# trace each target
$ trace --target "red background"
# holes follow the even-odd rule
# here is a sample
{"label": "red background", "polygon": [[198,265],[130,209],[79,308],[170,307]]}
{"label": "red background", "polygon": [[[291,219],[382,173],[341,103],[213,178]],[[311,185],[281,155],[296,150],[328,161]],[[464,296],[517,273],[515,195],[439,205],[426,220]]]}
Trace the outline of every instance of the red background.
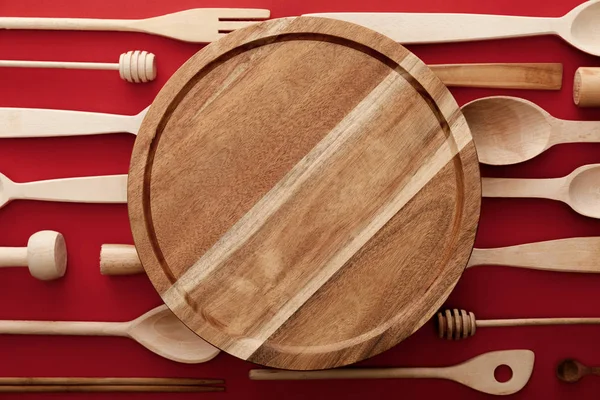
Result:
{"label": "red background", "polygon": [[[69,249],[69,271],[63,279],[46,283],[30,277],[25,269],[0,270],[0,319],[123,321],[133,319],[162,302],[145,275],[129,277],[106,277],[99,275],[98,258],[101,243],[132,243],[125,205],[87,205],[15,201],[0,210],[0,246],[24,246],[32,232],[49,228],[64,233]],[[225,378],[228,392],[203,394],[199,396],[230,399],[329,398],[407,398],[443,396],[446,400],[480,398],[486,396],[453,382],[422,380],[281,382],[250,382],[246,373],[253,365],[223,354],[203,365],[184,365],[165,360],[126,338],[3,336],[0,340],[0,376],[185,376]],[[0,106],[51,108],[134,114],[145,108],[176,69],[203,45],[189,44],[154,36],[133,33],[0,31],[0,59],[116,62],[120,53],[136,49],[151,51],[157,55],[159,76],[152,84],[133,85],[119,79],[117,72],[5,69],[0,72]],[[562,357],[574,357],[586,363],[600,365],[600,326],[497,328],[480,329],[475,337],[456,343],[437,339],[431,322],[403,343],[361,364],[372,366],[448,366],[488,351],[525,348],[535,351],[536,361],[531,382],[514,398],[597,398],[600,379],[588,378],[572,386],[556,380],[553,368]],[[403,0],[334,0],[322,1],[231,0],[227,3],[214,0],[109,0],[97,1],[67,0],[0,0],[0,16],[142,18],[195,7],[251,7],[271,9],[273,18],[328,11],[410,11],[488,13],[554,17],[564,14],[583,1],[501,0]],[[560,317],[600,316],[600,275],[558,273],[483,266],[466,272],[446,304],[474,311],[479,318]],[[493,62],[562,62],[564,66],[564,88],[559,92],[468,89],[452,89],[460,104],[489,95],[516,95],[534,101],[555,116],[563,119],[600,120],[600,110],[582,110],[575,107],[571,99],[573,74],[578,66],[600,66],[600,60],[570,47],[558,37],[545,37],[457,44],[409,46],[426,63]],[[63,177],[126,173],[135,136],[122,134],[88,137],[0,140],[0,171],[17,182]],[[493,247],[570,237],[600,235],[600,221],[582,217],[563,204],[554,201],[484,199],[477,247]],[[483,167],[483,176],[558,178],[587,163],[600,163],[600,144],[570,144],[555,147],[534,160],[512,167]],[[117,398],[185,398],[199,395],[97,394]],[[91,395],[59,394],[56,398],[87,398]],[[18,395],[0,395],[4,400]]]}

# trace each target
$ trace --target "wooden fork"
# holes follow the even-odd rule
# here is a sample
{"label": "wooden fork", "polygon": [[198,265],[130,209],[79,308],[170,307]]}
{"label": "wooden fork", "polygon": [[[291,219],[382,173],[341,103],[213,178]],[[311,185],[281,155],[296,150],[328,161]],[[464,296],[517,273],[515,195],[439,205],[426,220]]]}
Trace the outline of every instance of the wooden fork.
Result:
{"label": "wooden fork", "polygon": [[215,41],[232,31],[246,27],[270,17],[270,11],[265,9],[219,8],[196,8],[145,19],[136,19],[130,20],[122,19],[54,18],[32,18],[10,17],[0,18],[0,29],[59,30],[125,31],[140,32],[157,35],[188,42],[202,43]]}

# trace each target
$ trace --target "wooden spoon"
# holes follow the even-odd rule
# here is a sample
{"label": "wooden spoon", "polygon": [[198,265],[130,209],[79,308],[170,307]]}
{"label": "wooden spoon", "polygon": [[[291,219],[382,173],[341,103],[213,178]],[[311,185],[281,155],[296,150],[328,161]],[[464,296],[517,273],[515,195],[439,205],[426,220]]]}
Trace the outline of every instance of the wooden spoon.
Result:
{"label": "wooden spoon", "polygon": [[476,145],[480,163],[494,165],[504,165],[515,164],[532,159],[556,144],[582,142],[600,142],[600,122],[594,121],[568,121],[555,118],[534,103],[517,97],[495,96],[481,98],[464,105],[462,111],[469,124]]}
{"label": "wooden spoon", "polygon": [[0,208],[13,200],[19,199],[45,201],[70,202],[93,203],[127,203],[127,175],[96,176],[90,177],[67,178],[21,183],[15,183],[0,172]]}
{"label": "wooden spoon", "polygon": [[476,144],[480,162],[493,165],[505,165],[514,164],[530,160],[556,144],[578,142],[600,142],[600,122],[592,121],[571,121],[556,119],[544,110],[530,101],[513,97],[496,96],[475,100],[463,106],[462,111],[467,120]]}
{"label": "wooden spoon", "polygon": [[182,363],[202,363],[210,360],[218,354],[219,350],[207,343],[184,325],[166,306],[162,305],[129,322],[95,322],[83,321],[79,322],[53,321],[0,321],[0,334],[62,335],[101,336],[119,336],[128,337],[136,341],[151,351],[165,358]]}
{"label": "wooden spoon", "polygon": [[131,116],[79,111],[23,108],[0,108],[0,138],[52,137],[65,136],[105,134],[127,132],[136,135],[149,108],[149,106],[136,115]]}
{"label": "wooden spoon", "polygon": [[[292,371],[260,369],[250,371],[249,376],[251,380],[302,380],[325,379],[380,379],[403,378],[435,378],[452,380],[484,393],[496,395],[507,395],[515,393],[522,389],[528,382],[532,373],[534,364],[534,353],[529,350],[508,350],[485,353],[455,366],[439,368],[354,368],[313,371]],[[507,365],[512,371],[512,377],[506,382],[498,382],[494,375],[496,368],[502,365]]]}
{"label": "wooden spoon", "polygon": [[600,375],[600,367],[588,367],[576,360],[572,359],[565,359],[560,362],[557,367],[556,372],[558,379],[564,382],[573,383],[577,382],[583,377],[587,375]]}
{"label": "wooden spoon", "polygon": [[600,56],[600,43],[598,31],[598,22],[600,18],[600,0],[586,2],[576,7],[563,17],[559,18],[512,16],[497,15],[430,13],[334,13],[304,14],[308,16],[316,16],[343,20],[361,25],[379,32],[403,44],[455,42],[490,39],[495,39],[555,34],[560,36],[571,45],[592,55]]}
{"label": "wooden spoon", "polygon": [[579,168],[566,177],[549,179],[521,179],[499,178],[482,178],[482,197],[529,198],[546,198],[561,201],[567,204],[574,210],[582,215],[593,218],[600,218],[600,164],[591,164]]}

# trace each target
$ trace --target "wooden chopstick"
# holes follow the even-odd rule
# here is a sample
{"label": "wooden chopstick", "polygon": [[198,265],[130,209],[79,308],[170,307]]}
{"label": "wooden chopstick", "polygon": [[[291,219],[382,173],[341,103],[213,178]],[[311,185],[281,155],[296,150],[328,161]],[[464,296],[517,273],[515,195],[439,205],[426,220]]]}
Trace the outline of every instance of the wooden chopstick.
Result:
{"label": "wooden chopstick", "polygon": [[209,385],[215,385],[224,384],[224,380],[218,379],[175,378],[162,378],[146,377],[140,378],[136,377],[132,378],[110,377],[95,377],[91,378],[87,377],[0,377],[0,385],[59,385],[63,386],[78,385],[136,385],[159,386],[167,386],[172,385],[176,386]]}
{"label": "wooden chopstick", "polygon": [[223,392],[226,388],[222,386],[194,386],[186,385],[182,386],[172,385],[0,385],[0,393],[55,392]]}

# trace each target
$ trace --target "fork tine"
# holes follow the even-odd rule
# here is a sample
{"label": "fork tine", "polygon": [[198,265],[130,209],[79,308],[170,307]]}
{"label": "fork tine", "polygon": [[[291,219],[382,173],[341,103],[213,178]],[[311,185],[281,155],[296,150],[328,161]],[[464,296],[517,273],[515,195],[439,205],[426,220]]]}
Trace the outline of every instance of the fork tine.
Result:
{"label": "fork tine", "polygon": [[235,30],[244,28],[259,23],[259,21],[219,21],[218,25],[217,26],[220,32],[223,31],[233,31]]}
{"label": "fork tine", "polygon": [[266,9],[255,9],[233,8],[224,8],[218,10],[217,15],[219,19],[257,19],[268,19],[270,16],[270,10]]}

